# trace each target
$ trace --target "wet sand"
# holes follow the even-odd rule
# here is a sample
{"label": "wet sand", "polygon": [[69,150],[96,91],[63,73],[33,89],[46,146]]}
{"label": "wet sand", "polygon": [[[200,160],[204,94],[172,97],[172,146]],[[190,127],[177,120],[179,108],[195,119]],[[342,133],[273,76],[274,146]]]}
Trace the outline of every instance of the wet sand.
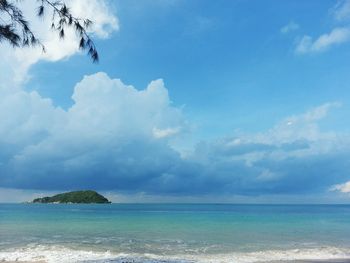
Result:
{"label": "wet sand", "polygon": [[[350,259],[332,259],[328,260],[297,260],[279,261],[273,261],[259,262],[262,263],[350,263]],[[0,261],[0,262],[7,263],[48,263],[45,261],[23,261],[19,260],[17,261]],[[232,263],[234,263],[233,261]]]}
{"label": "wet sand", "polygon": [[332,259],[326,260],[327,259],[323,260],[295,260],[277,261],[272,261],[260,262],[263,263],[350,263],[350,259]]}

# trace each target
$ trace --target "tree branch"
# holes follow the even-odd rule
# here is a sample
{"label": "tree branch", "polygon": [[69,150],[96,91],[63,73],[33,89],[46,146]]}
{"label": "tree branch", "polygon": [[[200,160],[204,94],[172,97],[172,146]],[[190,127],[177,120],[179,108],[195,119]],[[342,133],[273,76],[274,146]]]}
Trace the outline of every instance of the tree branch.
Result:
{"label": "tree branch", "polygon": [[[41,3],[37,9],[37,16],[41,17],[44,15],[46,7],[50,7],[52,11],[51,28],[57,31],[60,38],[64,38],[65,34],[65,26],[73,27],[80,38],[78,45],[81,50],[87,50],[87,53],[91,58],[94,63],[98,62],[99,58],[96,46],[92,39],[87,32],[87,29],[91,26],[92,21],[88,19],[84,19],[75,17],[71,14],[69,9],[63,1],[38,0]],[[9,22],[5,22],[5,20],[1,18],[4,23],[0,23],[0,41],[5,40],[11,43],[12,46],[19,47],[40,45],[45,53],[45,47],[36,37],[30,28],[28,23],[23,16],[22,11],[14,4],[6,0],[0,0],[0,16],[2,12],[9,17]]]}

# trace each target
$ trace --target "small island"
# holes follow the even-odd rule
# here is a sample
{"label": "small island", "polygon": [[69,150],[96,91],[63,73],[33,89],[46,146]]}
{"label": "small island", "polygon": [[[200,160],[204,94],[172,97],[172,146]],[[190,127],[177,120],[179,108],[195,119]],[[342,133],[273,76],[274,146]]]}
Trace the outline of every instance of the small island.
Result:
{"label": "small island", "polygon": [[34,199],[31,203],[43,203],[48,204],[46,203],[63,204],[71,204],[69,203],[76,204],[104,204],[111,203],[108,199],[103,196],[95,191],[90,190],[86,190],[84,191],[75,191],[58,194],[51,197],[46,197],[38,198]]}

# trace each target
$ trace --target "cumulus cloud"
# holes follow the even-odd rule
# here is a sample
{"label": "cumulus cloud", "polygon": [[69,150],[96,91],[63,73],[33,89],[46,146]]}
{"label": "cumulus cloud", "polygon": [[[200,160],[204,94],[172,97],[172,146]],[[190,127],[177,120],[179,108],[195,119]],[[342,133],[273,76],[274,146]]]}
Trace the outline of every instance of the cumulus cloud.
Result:
{"label": "cumulus cloud", "polygon": [[300,54],[316,52],[321,52],[325,51],[334,46],[350,41],[350,29],[346,27],[338,27],[340,28],[335,28],[328,34],[324,34],[320,36],[315,40],[314,41],[311,37],[307,35],[303,37],[302,38],[299,42],[296,47],[296,52]]}
{"label": "cumulus cloud", "polygon": [[196,146],[192,153],[183,156],[170,142],[187,129],[188,125],[180,108],[172,105],[168,92],[162,80],[154,80],[143,90],[139,90],[116,79],[112,79],[104,73],[97,73],[83,78],[75,87],[72,97],[74,101],[73,106],[67,110],[55,107],[49,99],[44,99],[35,92],[15,91],[9,90],[0,95],[1,114],[0,133],[0,187],[23,189],[37,189],[47,191],[90,188],[121,193],[134,193],[159,196],[166,195],[182,196],[215,195],[247,196],[307,193],[318,193],[329,190],[329,186],[348,180],[350,145],[349,136],[325,132],[320,129],[318,123],[327,116],[332,108],[340,106],[339,103],[327,103],[312,109],[302,114],[287,117],[265,132],[222,138],[212,141],[203,141]]}
{"label": "cumulus cloud", "polygon": [[342,184],[337,184],[331,187],[330,190],[333,191],[338,191],[342,193],[350,193],[350,181],[349,181],[347,182],[346,182]]}
{"label": "cumulus cloud", "polygon": [[324,52],[328,50],[333,47],[346,43],[350,41],[350,28],[348,22],[350,15],[350,1],[348,0],[338,1],[338,2],[331,10],[332,17],[337,25],[329,33],[325,33],[315,38],[314,38],[309,35],[305,35],[297,40],[296,43],[295,52],[298,54],[317,53]]}
{"label": "cumulus cloud", "polygon": [[321,131],[318,124],[328,113],[334,107],[338,107],[340,103],[327,103],[302,114],[288,117],[277,124],[272,128],[265,132],[254,134],[248,134],[225,138],[212,142],[203,142],[198,145],[193,156],[194,161],[211,168],[205,171],[211,170],[215,173],[225,173],[226,186],[230,185],[232,191],[236,193],[253,193],[258,194],[291,192],[311,192],[325,190],[332,184],[349,177],[344,166],[349,168],[350,164],[346,157],[349,153],[350,147],[350,141],[348,136]]}
{"label": "cumulus cloud", "polygon": [[[19,3],[27,20],[28,20],[32,29],[46,47],[46,51],[44,54],[40,48],[32,48],[14,49],[3,44],[5,48],[0,49],[0,56],[2,60],[0,67],[0,72],[6,72],[6,74],[1,74],[0,79],[3,86],[17,86],[28,79],[27,73],[30,66],[41,60],[52,61],[52,62],[67,58],[79,52],[79,46],[78,48],[79,39],[75,32],[72,28],[66,28],[64,41],[60,40],[58,34],[50,28],[51,22],[49,13],[45,15],[43,19],[37,19],[35,5],[30,1],[24,1]],[[112,32],[119,30],[119,24],[118,19],[112,12],[108,4],[102,0],[67,0],[66,3],[69,7],[73,15],[77,17],[92,18],[93,24],[89,31],[89,33],[96,37],[103,38],[109,37]]]}
{"label": "cumulus cloud", "polygon": [[[68,32],[65,42],[57,42],[57,35],[39,28],[49,52],[45,55],[35,50],[23,50],[1,49],[0,54],[3,60],[1,65],[0,110],[0,192],[25,196],[41,193],[52,193],[58,190],[83,189],[90,188],[109,192],[122,196],[129,196],[134,193],[143,200],[145,196],[168,196],[170,201],[179,196],[192,196],[194,201],[199,196],[275,196],[283,194],[293,195],[302,193],[310,195],[327,191],[332,184],[334,190],[347,191],[349,184],[338,184],[349,181],[350,162],[348,157],[350,153],[350,135],[321,130],[319,124],[334,107],[340,107],[338,102],[325,103],[304,113],[287,117],[265,132],[225,137],[210,141],[201,141],[184,157],[171,141],[186,132],[188,124],[181,109],[172,104],[167,90],[161,79],[153,81],[144,89],[139,90],[101,72],[83,78],[74,88],[73,104],[67,111],[55,106],[50,99],[45,99],[36,92],[28,92],[15,85],[26,79],[28,67],[40,60],[57,61],[78,53],[74,32]],[[86,1],[72,0],[68,2],[78,16],[93,16],[96,20],[92,33],[103,39],[119,28],[117,19],[104,1],[89,0],[88,8],[84,8]],[[321,51],[347,40],[340,35],[345,32],[336,30],[315,40],[305,37],[301,53]],[[0,200],[7,200],[5,196],[0,196]]]}
{"label": "cumulus cloud", "polygon": [[185,129],[185,123],[180,109],[172,106],[167,91],[162,80],[152,81],[145,90],[137,90],[133,87],[123,84],[119,79],[111,79],[103,72],[86,77],[75,86],[73,97],[74,103],[67,111],[54,107],[49,99],[44,99],[35,92],[30,93],[22,91],[3,93],[0,99],[2,121],[0,127],[1,185],[26,188],[36,188],[75,187],[82,185],[93,187],[116,187],[117,185],[135,187],[139,178],[150,176],[160,176],[158,169],[171,165],[171,160],[179,158],[178,153],[168,146],[169,139],[177,134],[180,128]]}
{"label": "cumulus cloud", "polygon": [[284,26],[280,29],[281,33],[286,34],[288,33],[299,29],[299,25],[293,21],[291,21],[286,25]]}
{"label": "cumulus cloud", "polygon": [[159,129],[155,127],[153,129],[153,134],[155,138],[163,138],[171,136],[175,134],[179,133],[180,129],[178,127],[174,128]]}
{"label": "cumulus cloud", "polygon": [[[350,145],[349,136],[322,131],[318,125],[338,103],[328,103],[314,108],[302,114],[287,117],[265,132],[220,138],[214,141],[204,141],[197,144],[192,151],[183,156],[172,143],[189,128],[181,108],[172,104],[167,90],[161,79],[153,81],[144,89],[139,90],[116,79],[112,79],[104,73],[97,73],[83,78],[74,88],[73,105],[67,110],[54,106],[51,100],[44,98],[34,91],[30,92],[21,89],[20,85],[27,77],[28,68],[40,60],[55,61],[67,58],[78,52],[74,31],[68,31],[64,42],[57,40],[57,35],[45,28],[50,23],[36,20],[29,4],[23,1],[24,9],[47,48],[48,52],[44,55],[38,50],[1,48],[0,53],[2,58],[0,84],[0,191],[25,196],[59,190],[90,188],[126,195],[137,192],[137,196],[167,196],[172,200],[172,196],[248,196],[323,192],[331,186],[348,180]],[[90,0],[88,4],[82,0],[69,0],[68,4],[75,15],[82,17],[92,17],[96,20],[91,33],[104,39],[119,28],[118,20],[104,1]],[[305,52],[316,49],[321,51],[342,41],[339,33],[335,32],[315,40],[305,40]],[[290,24],[281,33],[296,29],[296,25]]]}
{"label": "cumulus cloud", "polygon": [[93,18],[93,22],[92,26],[88,31],[93,34],[101,38],[107,38],[115,31],[119,30],[119,21],[115,14],[111,12],[111,8],[105,1],[99,0],[71,0],[66,3],[70,6],[72,14],[77,17],[84,17]]}
{"label": "cumulus cloud", "polygon": [[339,1],[334,7],[332,11],[333,14],[335,19],[338,21],[342,21],[347,20],[350,18],[350,1],[348,0],[342,0],[344,1]]}

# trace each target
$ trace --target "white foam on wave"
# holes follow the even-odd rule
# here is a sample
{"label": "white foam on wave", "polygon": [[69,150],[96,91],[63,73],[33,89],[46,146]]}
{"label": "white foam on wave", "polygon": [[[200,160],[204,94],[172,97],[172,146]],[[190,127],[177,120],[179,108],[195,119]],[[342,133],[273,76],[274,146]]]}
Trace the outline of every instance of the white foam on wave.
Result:
{"label": "white foam on wave", "polygon": [[350,262],[350,248],[323,247],[318,248],[299,249],[277,250],[269,250],[253,252],[245,253],[236,252],[238,253],[223,254],[217,255],[213,258],[204,256],[198,261],[208,263],[230,262],[245,263],[257,262],[280,261],[285,261],[308,260],[344,260],[348,259]]}
{"label": "white foam on wave", "polygon": [[35,246],[31,245],[31,246],[3,251],[0,251],[0,261],[19,261],[17,262],[25,261],[23,262],[32,261],[36,262],[38,261],[42,261],[50,263],[68,263],[89,261],[104,260],[112,259],[112,255],[109,251],[103,252],[96,252],[80,250],[79,251],[68,248],[61,246],[54,246],[37,245]]}
{"label": "white foam on wave", "polygon": [[195,263],[246,263],[272,261],[315,260],[344,260],[348,259],[350,263],[350,248],[325,247],[300,249],[278,250],[269,250],[253,252],[238,252],[223,254],[190,255],[164,256],[149,254],[140,254],[112,253],[108,251],[104,252],[81,250],[76,250],[61,246],[55,246],[34,245],[11,250],[0,251],[0,262],[6,261],[31,262],[36,262],[41,261],[49,263],[120,263],[124,262],[143,263]]}

